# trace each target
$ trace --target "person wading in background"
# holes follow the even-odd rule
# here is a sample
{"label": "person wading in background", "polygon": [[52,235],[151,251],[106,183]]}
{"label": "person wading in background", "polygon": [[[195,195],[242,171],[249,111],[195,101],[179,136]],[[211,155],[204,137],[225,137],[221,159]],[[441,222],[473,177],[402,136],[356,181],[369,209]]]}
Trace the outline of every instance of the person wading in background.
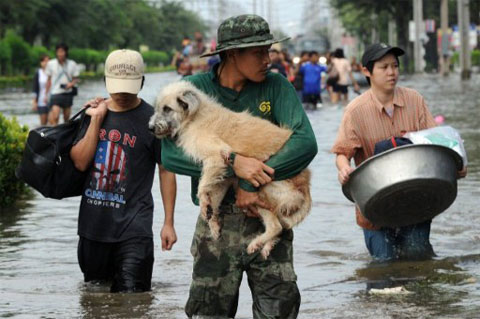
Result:
{"label": "person wading in background", "polygon": [[48,99],[46,88],[48,77],[45,72],[49,59],[48,55],[42,55],[40,59],[40,68],[36,72],[33,79],[33,92],[35,93],[35,97],[32,102],[33,106],[33,110],[39,114],[40,120],[40,125],[44,126],[47,124],[49,111],[47,99]]}
{"label": "person wading in background", "polygon": [[47,74],[48,78],[46,86],[46,95],[43,102],[47,103],[49,92],[50,94],[49,108],[50,106],[49,121],[49,125],[57,125],[59,121],[60,111],[63,110],[63,116],[64,122],[69,120],[73,103],[74,93],[74,86],[77,85],[79,73],[77,65],[73,60],[68,59],[68,46],[62,43],[57,45],[55,50],[56,58],[48,62],[45,73]]}

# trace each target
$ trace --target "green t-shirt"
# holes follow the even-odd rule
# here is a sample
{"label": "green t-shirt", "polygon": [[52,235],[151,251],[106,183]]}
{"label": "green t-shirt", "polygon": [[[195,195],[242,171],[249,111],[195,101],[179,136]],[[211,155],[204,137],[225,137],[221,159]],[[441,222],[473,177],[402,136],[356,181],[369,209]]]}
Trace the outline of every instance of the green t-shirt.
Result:
{"label": "green t-shirt", "polygon": [[[240,92],[221,86],[216,75],[216,68],[212,72],[190,76],[184,79],[189,81],[202,91],[216,98],[218,102],[232,111],[239,112],[248,110],[251,114],[265,119],[277,125],[282,125],[290,128],[293,132],[290,138],[280,151],[269,159],[265,164],[275,169],[274,180],[282,180],[295,176],[309,165],[317,153],[317,143],[309,121],[297,96],[295,89],[282,75],[275,73],[269,73],[263,82],[257,83],[248,81]],[[162,142],[162,164],[168,170],[178,174],[191,176],[191,194],[193,202],[198,205],[197,191],[199,179],[201,175],[201,166],[193,162],[171,139],[165,138]],[[245,190],[253,192],[258,190],[247,181],[239,179],[239,187]],[[224,203],[234,203],[235,195],[231,188],[224,197]],[[258,136],[265,139],[265,144],[269,142],[267,136]],[[233,171],[229,170],[229,174],[233,175]]]}

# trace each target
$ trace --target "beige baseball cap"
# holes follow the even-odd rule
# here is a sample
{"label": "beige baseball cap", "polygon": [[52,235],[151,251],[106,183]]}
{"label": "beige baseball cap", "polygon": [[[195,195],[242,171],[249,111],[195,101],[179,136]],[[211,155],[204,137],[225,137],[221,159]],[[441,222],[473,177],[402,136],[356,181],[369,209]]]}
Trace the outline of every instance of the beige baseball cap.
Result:
{"label": "beige baseball cap", "polygon": [[105,79],[107,91],[111,94],[116,93],[125,93],[138,94],[141,88],[144,71],[144,63],[141,54],[137,51],[125,49],[112,51],[108,56],[105,63]]}

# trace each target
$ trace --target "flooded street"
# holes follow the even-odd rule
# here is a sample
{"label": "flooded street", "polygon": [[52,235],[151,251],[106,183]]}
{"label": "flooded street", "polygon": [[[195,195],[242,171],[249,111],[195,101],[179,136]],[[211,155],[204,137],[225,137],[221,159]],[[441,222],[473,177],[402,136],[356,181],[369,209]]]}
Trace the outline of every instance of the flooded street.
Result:
{"label": "flooded street", "polygon": [[[397,262],[389,264],[373,264],[365,246],[361,229],[356,225],[353,205],[343,196],[337,177],[333,154],[329,153],[344,109],[326,103],[323,108],[308,113],[318,141],[319,153],[310,166],[313,172],[312,185],[313,209],[307,220],[294,230],[295,267],[302,299],[299,318],[480,318],[480,89],[480,75],[475,74],[471,81],[461,82],[458,73],[446,79],[432,75],[426,75],[402,78],[399,85],[417,89],[425,98],[432,113],[444,115],[446,123],[456,128],[464,138],[469,160],[468,177],[459,181],[457,199],[447,211],[435,218],[432,224],[431,242],[437,255],[433,260],[418,262]],[[154,226],[155,242],[155,260],[152,292],[139,294],[110,294],[107,286],[86,285],[77,262],[77,221],[80,198],[72,198],[60,201],[43,198],[40,194],[34,192],[33,197],[7,212],[0,214],[0,317],[17,318],[186,318],[183,309],[188,296],[192,267],[192,259],[189,250],[198,211],[190,199],[190,179],[179,175],[175,222],[178,241],[171,252],[162,252],[159,233],[163,222],[163,210],[157,177],[153,189],[155,208]],[[32,94],[17,92],[0,93],[0,111],[8,116],[16,115],[20,123],[35,127],[39,121],[38,116],[30,111]],[[151,104],[160,87],[178,78],[175,73],[147,74],[144,88],[139,95]],[[95,80],[83,84],[75,101],[74,112],[89,97],[106,96],[103,80]],[[237,318],[251,318],[251,296],[244,276]],[[400,295],[370,295],[366,289],[373,287],[392,287],[402,285],[412,293]]]}

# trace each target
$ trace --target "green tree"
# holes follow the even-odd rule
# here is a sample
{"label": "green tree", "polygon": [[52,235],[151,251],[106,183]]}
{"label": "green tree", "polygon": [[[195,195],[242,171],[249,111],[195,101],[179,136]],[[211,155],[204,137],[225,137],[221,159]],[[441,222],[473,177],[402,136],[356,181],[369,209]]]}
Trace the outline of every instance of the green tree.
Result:
{"label": "green tree", "polygon": [[9,47],[11,51],[11,57],[10,62],[13,70],[12,71],[17,73],[28,74],[30,67],[31,63],[30,50],[30,45],[22,39],[22,38],[12,31],[7,31],[4,41]]}
{"label": "green tree", "polygon": [[194,31],[204,32],[207,28],[205,23],[197,14],[185,9],[181,2],[167,1],[154,2],[146,0],[27,0],[18,1],[0,0],[0,37],[4,37],[6,29],[12,29],[31,45],[40,41],[45,46],[50,48],[59,42],[65,42],[71,47],[79,47],[106,50],[116,47],[126,47],[137,48],[143,43],[154,49],[167,51],[180,45],[183,35],[193,35]]}
{"label": "green tree", "polygon": [[[380,41],[387,42],[388,21],[393,20],[397,27],[397,31],[398,45],[406,49],[406,55],[402,58],[403,62],[402,64],[406,66],[411,55],[411,46],[408,38],[409,34],[408,24],[413,15],[412,0],[330,0],[332,7],[336,9],[343,24],[349,32],[356,36],[366,45],[371,44],[371,34],[373,27],[380,33]],[[376,21],[372,22],[372,15],[377,16]]]}
{"label": "green tree", "polygon": [[[413,11],[412,0],[329,0],[332,7],[336,9],[341,20],[345,28],[352,34],[358,37],[365,44],[370,44],[372,29],[374,25],[380,34],[380,41],[388,42],[387,34],[388,26],[388,22],[393,20],[397,27],[397,36],[399,46],[406,49],[407,54],[402,59],[403,63],[406,67],[408,62],[412,62],[413,48],[412,44],[409,40],[409,21],[413,19]],[[440,0],[432,1],[427,1],[423,0],[423,15],[424,19],[434,19],[438,27],[440,24]],[[480,1],[470,1],[470,22],[476,24],[480,24]],[[449,0],[449,26],[457,24],[457,0]],[[374,22],[370,21],[373,14],[377,15],[377,20]],[[434,41],[437,36],[433,36]]]}
{"label": "green tree", "polygon": [[169,50],[173,48],[180,49],[183,37],[188,36],[192,36],[195,31],[198,31],[204,33],[207,29],[205,22],[196,14],[185,9],[181,3],[164,1],[159,9],[161,22],[159,29],[155,32],[158,32],[159,36],[156,42],[155,49],[164,50]]}
{"label": "green tree", "polygon": [[11,68],[11,63],[10,65],[11,57],[11,51],[10,47],[6,41],[1,39],[0,44],[0,74],[3,75],[8,74],[6,73],[10,72],[9,68]]}

